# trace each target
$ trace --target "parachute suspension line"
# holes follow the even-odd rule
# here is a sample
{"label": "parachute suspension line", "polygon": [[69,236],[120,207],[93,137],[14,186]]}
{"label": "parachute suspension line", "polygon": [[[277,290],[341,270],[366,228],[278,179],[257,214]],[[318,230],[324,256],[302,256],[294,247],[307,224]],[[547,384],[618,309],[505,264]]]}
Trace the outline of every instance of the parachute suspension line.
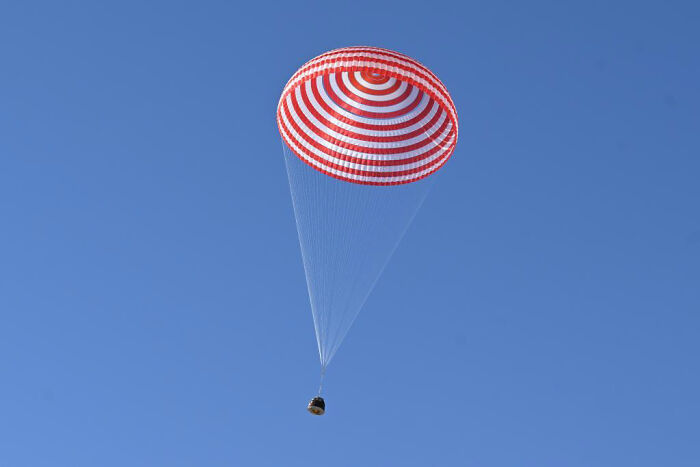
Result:
{"label": "parachute suspension line", "polygon": [[324,365],[321,366],[320,375],[320,380],[318,392],[318,396],[321,396],[322,392],[324,378],[326,370],[326,366]]}
{"label": "parachute suspension line", "polygon": [[367,262],[366,252],[358,243],[372,235],[371,228],[372,220],[377,220],[377,208],[381,199],[375,192],[378,187],[358,185],[350,185],[346,182],[334,180],[331,185],[333,193],[333,199],[331,206],[337,208],[329,212],[342,215],[344,219],[327,219],[335,228],[331,238],[338,238],[333,242],[342,246],[337,252],[327,251],[326,262],[334,265],[331,284],[339,283],[343,285],[331,297],[329,304],[329,317],[332,321],[329,331],[325,360],[328,362],[335,354],[347,331],[362,307],[361,303],[357,303],[358,287],[364,289],[366,284],[361,285],[365,277],[363,263]]}
{"label": "parachute suspension line", "polygon": [[[431,177],[423,182],[425,187],[413,209],[400,232],[396,237],[394,244],[392,245],[373,280],[367,289],[359,303],[358,311],[363,308],[372,291],[383,274],[391,259],[401,242],[434,185],[435,177]],[[346,317],[347,320],[341,328],[343,333],[335,338],[335,343],[331,349],[329,354],[334,355],[343,341],[359,313],[354,314]],[[377,203],[376,202],[369,210],[377,211]],[[358,280],[356,279],[353,284],[353,289],[356,288]],[[389,189],[396,187],[378,187]]]}
{"label": "parachute suspension line", "polygon": [[326,353],[328,337],[329,317],[324,311],[328,308],[328,300],[329,290],[333,282],[328,273],[325,258],[318,254],[329,248],[327,235],[320,235],[324,226],[329,224],[332,229],[333,224],[323,217],[324,210],[319,208],[319,199],[329,202],[326,198],[329,193],[324,191],[323,180],[317,173],[298,159],[282,141],[283,150],[294,207],[296,223],[302,254],[315,331],[321,364],[325,366],[328,362]]}
{"label": "parachute suspension line", "polygon": [[[289,158],[293,157],[283,140],[281,141],[287,173],[295,218],[295,222],[299,239],[308,292],[312,313],[319,354],[322,361],[322,347],[321,336],[322,328],[315,312],[317,308],[315,302],[314,283],[311,279],[310,274],[313,269],[310,263],[311,259],[311,255],[307,253],[307,243],[301,240],[303,235],[301,225],[307,221],[300,205],[300,199],[304,199],[313,198],[309,184],[296,179],[304,173],[292,169],[290,164],[296,162]],[[298,190],[302,190],[301,194]]]}
{"label": "parachute suspension line", "polygon": [[283,149],[294,209],[321,364],[324,369],[332,359],[418,211],[433,184],[434,176],[407,185],[381,186],[355,184],[333,178],[317,171],[300,160],[283,142]]}

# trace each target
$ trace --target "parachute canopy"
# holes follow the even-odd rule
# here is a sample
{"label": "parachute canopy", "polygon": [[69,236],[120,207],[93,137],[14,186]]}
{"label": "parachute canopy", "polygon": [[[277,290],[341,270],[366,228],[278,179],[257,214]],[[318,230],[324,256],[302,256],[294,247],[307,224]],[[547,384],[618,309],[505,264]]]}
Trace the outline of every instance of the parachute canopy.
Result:
{"label": "parachute canopy", "polygon": [[410,183],[425,177],[439,169],[453,153],[457,140],[458,125],[456,109],[445,87],[432,72],[415,60],[398,52],[372,47],[349,47],[330,51],[309,61],[294,74],[285,87],[278,105],[277,119],[281,137],[297,157],[320,172],[348,182],[372,185],[390,185]]}

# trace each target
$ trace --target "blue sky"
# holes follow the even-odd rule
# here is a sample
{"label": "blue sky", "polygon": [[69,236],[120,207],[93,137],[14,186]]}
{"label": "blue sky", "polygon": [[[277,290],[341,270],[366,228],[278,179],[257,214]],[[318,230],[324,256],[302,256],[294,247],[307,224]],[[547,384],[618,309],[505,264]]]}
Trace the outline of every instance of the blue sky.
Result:
{"label": "blue sky", "polygon": [[[698,356],[700,352],[700,62],[698,56],[700,8],[692,2],[453,2],[253,3],[243,6],[228,2],[8,2],[0,7],[0,466],[430,466],[698,466],[700,457]],[[460,113],[460,142],[329,370],[326,389],[329,413],[320,419],[303,410],[317,383],[317,353],[287,182],[274,115],[278,96],[288,77],[306,60],[331,48],[361,44],[386,47],[409,54],[433,69],[448,87]]]}

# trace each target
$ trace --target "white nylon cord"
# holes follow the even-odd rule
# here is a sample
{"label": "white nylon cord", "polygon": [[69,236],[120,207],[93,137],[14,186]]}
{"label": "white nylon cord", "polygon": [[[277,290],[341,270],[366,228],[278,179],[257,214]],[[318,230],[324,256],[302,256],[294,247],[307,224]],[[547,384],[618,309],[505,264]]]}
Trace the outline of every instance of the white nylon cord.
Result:
{"label": "white nylon cord", "polygon": [[320,395],[326,368],[339,347],[425,199],[433,183],[434,176],[405,185],[385,186],[362,185],[335,179],[312,168],[303,162],[282,143],[306,278],[321,365]]}

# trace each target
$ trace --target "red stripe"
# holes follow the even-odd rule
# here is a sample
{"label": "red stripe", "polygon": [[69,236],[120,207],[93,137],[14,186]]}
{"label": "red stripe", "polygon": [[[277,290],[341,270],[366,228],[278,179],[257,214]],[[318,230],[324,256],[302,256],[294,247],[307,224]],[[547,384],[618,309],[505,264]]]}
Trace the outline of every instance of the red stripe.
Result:
{"label": "red stripe", "polygon": [[[375,51],[368,50],[366,51],[359,51],[351,56],[334,56],[341,54],[336,54],[325,56],[321,56],[318,61],[304,65],[291,77],[290,82],[310,70],[327,64],[334,65],[341,63],[351,63],[360,60],[398,68],[404,71],[418,75],[435,86],[445,97],[449,96],[444,86],[436,76],[426,68],[418,63],[396,57]],[[355,71],[364,71],[368,73],[378,73],[388,77],[392,76],[387,69],[379,67],[355,66]],[[379,55],[384,58],[371,57],[366,54]],[[325,73],[330,72],[324,70]]]}
{"label": "red stripe", "polygon": [[408,183],[426,177],[442,166],[453,152],[454,142],[443,156],[435,160],[433,164],[403,171],[389,172],[372,172],[349,168],[324,160],[313,154],[308,152],[302,147],[299,149],[308,157],[314,160],[323,166],[332,168],[347,174],[377,178],[386,178],[409,175],[413,173],[417,173],[427,169],[434,169],[423,175],[405,180],[389,182],[372,182],[356,180],[351,178],[347,178],[333,174],[311,164],[305,159],[299,156],[295,151],[291,149],[291,143],[292,139],[286,134],[286,129],[281,125],[280,131],[286,143],[292,152],[303,161],[315,169],[333,177],[356,183],[372,185],[392,185]]}
{"label": "red stripe", "polygon": [[[307,128],[319,137],[337,146],[345,148],[353,151],[371,154],[388,155],[394,155],[401,154],[420,149],[437,139],[433,135],[440,135],[443,133],[450,122],[449,119],[445,119],[439,128],[431,135],[425,135],[424,139],[418,143],[395,148],[376,148],[364,146],[360,146],[352,143],[340,140],[326,133],[321,129],[311,123],[301,110],[296,99],[292,99],[292,104],[297,115]],[[292,118],[286,100],[284,106],[286,112],[291,122]],[[401,165],[399,164],[390,164],[393,165]],[[439,117],[439,113],[435,114]]]}
{"label": "red stripe", "polygon": [[[418,181],[431,175],[441,168],[446,163],[448,158],[443,159],[441,163],[433,169],[419,177],[406,179],[405,180],[389,182],[363,181],[341,176],[330,172],[312,164],[303,158],[297,155],[300,160],[309,167],[326,175],[339,180],[357,184],[376,186],[392,186],[410,183]],[[295,156],[296,154],[290,147],[289,149]]]}
{"label": "red stripe", "polygon": [[[406,101],[414,88],[410,85],[408,85],[403,93],[399,96],[393,99],[385,101],[377,101],[364,98],[352,92],[346,85],[342,79],[342,75],[337,73],[333,75],[333,80],[336,84],[342,93],[350,99],[365,105],[377,107],[386,107],[399,104]],[[326,74],[330,83],[330,76]]]}
{"label": "red stripe", "polygon": [[[287,109],[285,113],[293,129],[298,133],[302,140],[332,158],[342,160],[360,165],[369,166],[383,166],[402,165],[420,161],[428,158],[443,148],[437,146],[420,155],[398,160],[374,160],[354,157],[331,150],[322,145],[317,141],[305,134],[296,122],[292,119]],[[437,141],[445,141],[454,136],[454,132],[452,128],[444,137]],[[325,160],[314,154],[310,153],[309,157],[317,158],[320,162]],[[297,139],[297,145],[303,147],[302,141]],[[280,119],[281,125],[286,127],[284,121]],[[295,140],[296,137],[289,136]]]}
{"label": "red stripe", "polygon": [[[387,70],[382,70],[382,72],[390,76],[409,83],[412,84],[425,92],[439,102],[441,102],[434,93],[424,88],[424,86],[413,79],[402,74]],[[338,73],[344,71],[352,72],[353,71],[358,71],[358,67],[352,67],[338,66],[334,69],[332,69],[317,71],[308,76],[304,81],[308,80],[312,80],[319,76],[326,75],[332,72]],[[456,110],[454,109],[454,105],[449,97],[445,99],[449,104],[449,112],[454,123],[457,128],[456,119]],[[288,86],[283,93],[283,98],[292,90]]]}
{"label": "red stripe", "polygon": [[318,65],[320,61],[325,63],[330,57],[343,58],[337,56],[345,55],[345,58],[352,59],[364,53],[370,53],[383,56],[410,64],[418,68],[429,75],[432,79],[444,87],[444,85],[432,71],[416,60],[404,54],[387,49],[374,47],[363,47],[349,47],[332,50],[318,56],[310,60],[300,68],[299,72],[310,66]]}
{"label": "red stripe", "polygon": [[[379,131],[396,130],[408,127],[422,120],[428,113],[430,111],[431,105],[427,105],[425,109],[416,116],[405,122],[394,124],[383,125],[375,124],[370,124],[354,120],[351,119],[339,113],[329,106],[322,97],[315,83],[311,82],[310,85],[313,94],[316,100],[323,109],[335,118],[349,125],[360,128]],[[302,85],[300,88],[303,98],[308,99],[306,91],[306,86]],[[439,105],[436,102],[431,100],[435,105]]]}
{"label": "red stripe", "polygon": [[[314,67],[324,64],[334,64],[347,61],[351,62],[361,58],[364,61],[374,62],[390,66],[394,66],[408,72],[414,73],[422,77],[434,85],[442,96],[449,104],[456,116],[456,109],[446,88],[442,82],[426,67],[411,58],[395,52],[384,49],[364,48],[352,48],[353,55],[349,55],[348,49],[337,49],[324,54],[308,62],[299,70],[293,76],[290,82],[303,73]],[[368,71],[375,71],[387,76],[393,76],[393,74],[387,70],[376,68]],[[396,61],[390,61],[379,58],[371,57],[364,55],[369,53],[382,56]],[[356,71],[361,71],[361,68],[366,69],[366,67],[354,67]],[[407,64],[415,66],[417,70],[405,65]],[[416,85],[422,89],[422,85],[414,84]],[[404,76],[404,80],[411,79]],[[330,72],[330,70],[324,72]]]}
{"label": "red stripe", "polygon": [[[350,156],[328,148],[306,134],[292,118],[285,100],[283,107],[285,114],[289,123],[300,137],[307,143],[322,152],[333,158],[338,159],[357,164],[369,166],[381,166],[402,165],[421,161],[428,158],[437,152],[444,149],[437,145],[424,153],[419,155],[396,160],[376,160],[361,158]],[[435,133],[443,137],[435,138],[431,138],[432,141],[439,143],[450,139],[454,133],[454,128],[451,128],[447,134]],[[351,149],[351,145],[347,143],[339,142],[338,146],[357,151],[357,149]],[[284,121],[280,117],[280,122],[285,125]],[[445,123],[449,122],[446,119]],[[314,155],[312,157],[319,157]]]}
{"label": "red stripe", "polygon": [[[387,49],[371,47],[348,47],[350,48],[337,49],[323,54],[317,58],[325,57],[326,59],[330,57],[336,57],[339,55],[352,53],[356,56],[349,57],[353,59],[358,55],[369,53],[379,55],[415,66],[421,71],[427,74],[429,78],[433,80],[437,87],[442,87],[446,94],[449,96],[446,88],[439,78],[428,68],[416,60],[404,54]],[[312,63],[313,58],[309,63]]]}
{"label": "red stripe", "polygon": [[410,63],[429,75],[438,85],[438,87],[442,87],[446,94],[448,95],[446,86],[442,82],[430,69],[418,61],[404,54],[387,49],[368,47],[359,47],[355,50],[362,51],[372,51],[369,53],[375,53]]}
{"label": "red stripe", "polygon": [[362,78],[366,81],[370,83],[379,85],[388,82],[389,78],[389,77],[376,73],[361,73]]}
{"label": "red stripe", "polygon": [[[367,94],[381,96],[388,95],[398,90],[402,82],[399,80],[395,80],[395,83],[391,86],[385,89],[380,90],[368,88],[362,85],[357,79],[354,73],[348,73],[347,75],[350,82],[355,88],[362,92]],[[368,80],[364,76],[363,79]]]}
{"label": "red stripe", "polygon": [[[306,109],[318,120],[327,127],[350,138],[371,142],[400,142],[423,134],[437,122],[444,111],[440,108],[430,120],[414,131],[400,135],[391,135],[392,131],[384,131],[388,136],[379,136],[367,135],[353,132],[340,126],[324,117],[310,101],[306,93],[301,92],[302,100]],[[421,113],[427,116],[431,108],[437,105],[432,99],[429,105]],[[296,109],[299,102],[295,93],[291,93],[291,98],[294,103]]]}
{"label": "red stripe", "polygon": [[440,163],[426,173],[421,176],[398,181],[388,182],[366,181],[358,180],[332,173],[311,163],[292,150],[285,136],[280,129],[280,133],[287,147],[298,159],[311,168],[326,175],[339,180],[357,184],[376,186],[392,186],[410,183],[418,181],[431,175],[441,168],[446,163],[449,158],[449,155],[442,159]]}
{"label": "red stripe", "polygon": [[406,114],[413,110],[420,102],[421,93],[419,92],[413,102],[409,105],[397,111],[391,112],[373,112],[367,111],[354,107],[350,104],[344,101],[335,93],[330,84],[329,75],[325,74],[322,78],[325,92],[337,105],[354,114],[369,118],[382,119],[387,119],[396,118]]}

